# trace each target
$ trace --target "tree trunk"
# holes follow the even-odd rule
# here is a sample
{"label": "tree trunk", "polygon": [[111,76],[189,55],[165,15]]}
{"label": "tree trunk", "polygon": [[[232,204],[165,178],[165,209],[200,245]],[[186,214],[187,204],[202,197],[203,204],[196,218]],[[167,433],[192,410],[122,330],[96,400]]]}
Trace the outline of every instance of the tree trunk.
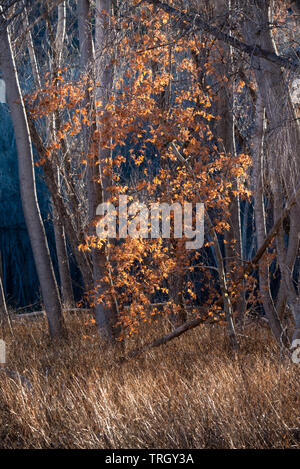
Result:
{"label": "tree trunk", "polygon": [[[233,75],[233,52],[232,47],[224,42],[221,42],[217,48],[211,52],[214,58],[214,65],[216,72],[216,76],[219,80],[218,87],[218,95],[216,101],[216,113],[220,118],[216,124],[216,134],[222,141],[219,145],[219,151],[224,152],[233,158],[236,157],[235,129],[234,116],[234,97],[232,89],[233,85],[229,87],[227,81],[221,79]],[[242,268],[242,238],[239,195],[233,193],[237,191],[238,181],[236,179],[232,181],[232,190],[229,195],[230,199],[230,203],[228,208],[229,214],[229,230],[225,231],[224,235],[225,241],[225,267],[227,275],[232,281],[236,295],[232,302],[233,310],[240,320],[244,317],[245,307],[245,300],[242,282],[240,280],[240,272]],[[228,15],[232,6],[232,0],[215,0],[211,3],[211,7],[214,8],[215,16],[221,24],[228,24]],[[223,60],[220,56],[220,48],[223,55]],[[230,28],[228,32],[230,35]]]}
{"label": "tree trunk", "polygon": [[8,29],[7,27],[3,25],[0,32],[0,62],[2,71],[6,84],[7,96],[7,100],[10,110],[15,133],[18,156],[20,189],[25,220],[30,239],[39,280],[41,288],[44,305],[48,320],[50,334],[54,339],[63,335],[64,325],[59,295],[52,264],[45,232],[38,205],[36,192],[32,150],[29,130],[26,113],[17,74]]}
{"label": "tree trunk", "polygon": [[70,270],[67,250],[65,234],[64,228],[60,221],[54,204],[52,203],[53,220],[56,248],[61,286],[61,291],[63,303],[65,307],[70,309],[74,307],[74,300]]}
{"label": "tree trunk", "polygon": [[[300,151],[300,129],[291,100],[286,78],[283,70],[271,62],[262,58],[253,58],[254,71],[260,94],[263,100],[269,122],[268,137],[266,144],[268,161],[268,175],[275,202],[275,210],[282,210],[286,203],[285,199],[291,199],[297,191],[300,169],[298,155]],[[244,11],[247,19],[243,24],[243,30],[246,40],[250,43],[276,54],[277,50],[269,25],[270,19],[270,0],[256,0],[245,7]],[[293,285],[290,289],[290,279],[298,249],[298,237],[296,223],[292,223],[289,238],[289,247],[285,249],[280,226],[277,236],[277,251],[281,272],[283,286],[280,290],[280,310],[287,297],[291,305],[295,303]],[[265,312],[272,315],[268,318],[275,338],[283,337],[283,332],[277,312],[273,306],[273,313]],[[297,218],[297,208],[293,206],[292,212]]]}
{"label": "tree trunk", "polygon": [[[112,0],[96,0],[96,49],[97,53],[96,70],[96,76],[99,83],[96,92],[96,99],[101,101],[104,114],[107,118],[105,108],[108,101],[113,79],[113,67],[111,57],[107,49],[109,45],[109,40],[108,36],[110,29],[110,20],[112,13]],[[118,334],[118,330],[115,326],[117,319],[117,305],[116,300],[107,290],[107,294],[111,297],[109,303],[98,303],[96,306],[96,319],[100,331],[104,337],[108,337],[110,341],[114,341]],[[90,214],[93,219],[96,215],[94,211],[97,205],[105,201],[109,198],[108,189],[111,183],[110,177],[103,171],[107,161],[111,161],[111,150],[103,147],[101,142],[102,132],[101,122],[98,120],[98,130],[100,135],[99,156],[100,184],[100,193],[98,188],[93,190],[93,195],[94,199],[91,201]],[[107,265],[109,261],[109,248],[106,246],[101,249],[94,250],[93,260],[94,274],[94,284],[96,288],[102,282],[102,290],[109,289],[111,285],[103,286],[103,280],[104,276],[109,277],[112,283],[111,275],[108,269]]]}
{"label": "tree trunk", "polygon": [[[256,231],[257,245],[258,249],[260,248],[266,237],[266,225],[264,203],[263,176],[263,154],[264,132],[264,109],[263,102],[259,92],[256,105],[256,127],[253,142],[253,173],[254,183],[253,187],[254,201],[254,211]],[[270,290],[269,271],[268,263],[262,258],[259,262],[259,287],[262,298],[262,303],[272,331],[277,340],[280,342],[282,338],[282,328],[273,301]]]}
{"label": "tree trunk", "polygon": [[[51,199],[56,249],[60,277],[62,298],[65,305],[70,308],[74,307],[74,301],[70,271],[66,244],[65,231],[61,220],[55,206],[55,205]],[[61,57],[65,34],[66,24],[66,8],[65,1],[58,6],[58,13],[57,28],[53,54],[55,55],[54,68],[57,69],[60,65]],[[34,81],[37,89],[41,87],[41,80],[31,33],[29,29],[28,17],[26,7],[24,5],[24,29],[29,31],[26,33],[27,44]],[[58,172],[57,181],[57,186],[60,190],[60,182],[59,174]],[[50,124],[47,118],[47,131],[50,131]]]}
{"label": "tree trunk", "polygon": [[2,260],[1,253],[0,251],[0,326],[3,327],[4,323],[7,321],[11,332],[13,336],[12,326],[8,310],[4,293],[2,278],[3,278],[2,264]]}
{"label": "tree trunk", "polygon": [[46,159],[46,150],[38,134],[32,121],[29,116],[29,122],[30,130],[33,142],[40,157],[45,159],[45,163],[43,165],[43,171],[46,184],[51,194],[53,203],[66,232],[70,245],[83,279],[86,290],[90,288],[92,284],[92,269],[90,261],[85,252],[78,249],[79,245],[85,242],[82,233],[75,229],[72,223],[70,214],[61,196],[56,180],[52,165],[48,159]]}

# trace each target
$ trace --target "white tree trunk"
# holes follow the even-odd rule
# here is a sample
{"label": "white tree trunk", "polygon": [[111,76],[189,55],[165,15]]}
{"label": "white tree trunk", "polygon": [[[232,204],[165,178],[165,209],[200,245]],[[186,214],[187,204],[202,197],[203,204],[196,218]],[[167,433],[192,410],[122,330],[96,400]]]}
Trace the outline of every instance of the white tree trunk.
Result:
{"label": "white tree trunk", "polygon": [[44,304],[47,315],[49,327],[49,331],[52,337],[60,337],[63,333],[63,320],[58,290],[54,274],[45,232],[38,205],[36,192],[32,150],[29,129],[15,64],[9,35],[8,28],[2,24],[0,35],[0,63],[7,90],[7,102],[10,110],[15,133],[18,157],[20,189],[25,220],[30,239],[39,280]]}
{"label": "white tree trunk", "polygon": [[[291,198],[294,194],[299,181],[300,169],[298,154],[300,150],[300,130],[288,88],[286,78],[283,70],[273,63],[262,58],[253,58],[254,70],[258,86],[266,111],[269,122],[268,141],[267,140],[269,170],[268,174],[275,201],[275,210],[281,210],[286,201],[280,194],[287,193],[286,198]],[[243,28],[244,35],[248,43],[259,46],[273,53],[277,53],[275,42],[268,24],[270,20],[270,0],[257,0],[246,5],[244,10],[246,19]],[[295,262],[298,249],[298,235],[297,220],[293,219],[289,235],[289,245],[286,251],[282,237],[282,227],[277,236],[278,257],[282,276],[282,286],[279,293],[279,309],[281,309],[287,299],[291,306],[295,305],[295,292],[291,286],[291,274]],[[282,326],[276,310],[272,304],[266,311],[273,334],[280,340],[283,336]],[[297,206],[293,207],[290,213],[290,217],[299,217],[299,201]],[[256,220],[258,221],[258,215],[256,212]]]}
{"label": "white tree trunk", "polygon": [[[74,301],[71,277],[67,252],[65,232],[64,227],[52,199],[51,201],[53,216],[53,223],[55,238],[56,250],[58,262],[60,280],[61,284],[61,290],[63,302],[66,307],[70,308],[74,307]],[[54,67],[57,68],[60,66],[61,58],[65,35],[66,25],[66,8],[65,1],[58,6],[58,15],[56,35],[53,54],[56,56]],[[27,41],[27,44],[34,81],[37,89],[41,87],[41,79],[34,46],[31,33],[29,26],[28,17],[26,7],[24,7],[24,26],[27,31],[26,37]],[[57,186],[60,190],[60,180],[58,172],[57,181]],[[47,118],[47,132],[50,132],[50,124]]]}

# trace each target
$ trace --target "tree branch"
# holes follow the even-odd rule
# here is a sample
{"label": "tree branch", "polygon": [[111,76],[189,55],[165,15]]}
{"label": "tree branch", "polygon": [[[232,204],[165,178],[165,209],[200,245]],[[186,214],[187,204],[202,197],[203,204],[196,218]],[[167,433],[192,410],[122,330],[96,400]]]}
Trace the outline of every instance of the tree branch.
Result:
{"label": "tree branch", "polygon": [[258,250],[256,254],[249,263],[245,270],[242,275],[249,274],[258,263],[273,239],[276,235],[283,221],[288,215],[292,207],[295,205],[300,194],[300,186],[298,186],[294,195],[290,199],[287,203],[285,207],[269,232],[260,248]]}
{"label": "tree branch", "polygon": [[283,67],[289,70],[299,71],[300,67],[300,62],[291,58],[279,56],[275,53],[271,52],[256,45],[250,45],[243,42],[227,33],[222,32],[221,30],[201,19],[197,12],[193,15],[185,13],[178,9],[158,0],[141,0],[144,2],[158,7],[172,16],[176,16],[179,24],[185,28],[190,27],[194,30],[199,29],[203,30],[217,39],[224,42],[246,54],[267,60],[281,67]]}
{"label": "tree branch", "polygon": [[192,320],[187,322],[186,322],[180,326],[170,333],[147,344],[139,348],[132,350],[128,355],[128,359],[133,358],[148,350],[152,348],[161,346],[161,345],[165,344],[175,338],[178,337],[187,331],[192,329],[203,323],[209,324],[213,324],[218,322],[217,320],[211,321],[207,321],[207,318],[196,318]]}

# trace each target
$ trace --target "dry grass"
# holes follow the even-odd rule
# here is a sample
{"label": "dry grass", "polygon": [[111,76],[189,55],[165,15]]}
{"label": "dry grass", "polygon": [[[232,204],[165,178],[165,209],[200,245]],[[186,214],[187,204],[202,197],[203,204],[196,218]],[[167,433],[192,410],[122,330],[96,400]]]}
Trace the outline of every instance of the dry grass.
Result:
{"label": "dry grass", "polygon": [[[280,359],[280,355],[268,332],[262,329],[247,331],[248,337],[241,337],[241,351],[237,357],[228,349],[224,329],[220,326],[201,326],[163,347],[146,353],[139,358],[120,364],[115,352],[100,347],[94,326],[84,326],[82,318],[73,316],[67,320],[70,336],[67,345],[49,346],[43,320],[22,324],[15,323],[15,339],[11,340],[6,332],[9,353],[7,369],[19,373],[29,381],[31,387],[14,375],[0,372],[0,448],[223,448],[273,448],[300,447],[300,366]],[[126,347],[135,347],[133,339]],[[84,339],[84,334],[91,338]]]}

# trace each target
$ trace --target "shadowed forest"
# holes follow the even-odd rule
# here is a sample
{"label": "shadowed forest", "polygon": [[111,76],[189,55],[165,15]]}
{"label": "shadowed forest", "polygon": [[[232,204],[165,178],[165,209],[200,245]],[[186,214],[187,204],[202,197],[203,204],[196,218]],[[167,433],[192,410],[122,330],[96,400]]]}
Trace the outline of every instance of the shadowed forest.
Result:
{"label": "shadowed forest", "polygon": [[300,448],[300,123],[300,1],[275,0],[0,0],[0,449],[243,449]]}

